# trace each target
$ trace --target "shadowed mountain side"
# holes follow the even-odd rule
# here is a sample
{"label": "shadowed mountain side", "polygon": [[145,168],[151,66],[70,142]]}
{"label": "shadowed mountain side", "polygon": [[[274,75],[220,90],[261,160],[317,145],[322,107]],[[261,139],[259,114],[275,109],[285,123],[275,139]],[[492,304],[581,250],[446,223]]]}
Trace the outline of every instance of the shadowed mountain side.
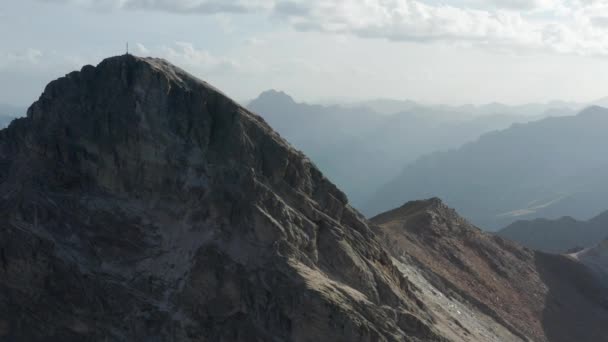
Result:
{"label": "shadowed mountain side", "polygon": [[564,217],[557,220],[538,219],[529,221],[518,221],[504,228],[497,233],[500,236],[510,239],[530,248],[547,252],[556,253],[567,253],[596,245],[603,240],[608,237],[608,212],[604,212],[588,221],[582,221],[576,220],[570,217]]}
{"label": "shadowed mountain side", "polygon": [[[585,266],[566,256],[553,256],[529,250],[502,238],[483,232],[470,224],[438,199],[410,202],[399,208],[379,215],[370,220],[377,225],[376,230],[390,250],[395,258],[419,265],[421,269],[426,270],[426,277],[444,293],[461,297],[480,311],[488,314],[525,340],[529,338],[535,341],[608,341],[608,326],[604,325],[608,318],[608,310],[601,302],[608,292],[603,289]],[[589,319],[581,325],[576,315]],[[561,331],[570,331],[567,335]]]}
{"label": "shadowed mountain side", "polygon": [[572,256],[581,262],[585,264],[594,271],[597,276],[603,281],[606,286],[608,286],[608,239],[602,241],[594,246],[585,249],[576,253],[573,253]]}
{"label": "shadowed mountain side", "polygon": [[588,268],[581,267],[581,263],[567,256],[561,255],[555,255],[537,252],[535,256],[536,269],[546,289],[542,314],[542,324],[547,340],[552,342],[589,341],[608,341],[608,316],[608,293],[606,285],[598,281],[598,277],[590,272]]}

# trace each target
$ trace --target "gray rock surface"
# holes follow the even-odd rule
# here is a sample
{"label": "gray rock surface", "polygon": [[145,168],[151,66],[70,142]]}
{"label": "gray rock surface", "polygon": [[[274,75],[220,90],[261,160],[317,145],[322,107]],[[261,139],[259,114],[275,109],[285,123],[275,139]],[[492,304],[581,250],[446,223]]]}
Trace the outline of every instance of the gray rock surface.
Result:
{"label": "gray rock surface", "polygon": [[247,111],[214,88],[162,60],[137,58],[129,55],[106,59],[96,67],[89,66],[50,83],[26,115],[0,132],[0,341],[441,341],[431,312],[418,297],[419,290],[401,274],[364,219],[348,205],[346,197],[303,155],[289,146],[259,117]]}

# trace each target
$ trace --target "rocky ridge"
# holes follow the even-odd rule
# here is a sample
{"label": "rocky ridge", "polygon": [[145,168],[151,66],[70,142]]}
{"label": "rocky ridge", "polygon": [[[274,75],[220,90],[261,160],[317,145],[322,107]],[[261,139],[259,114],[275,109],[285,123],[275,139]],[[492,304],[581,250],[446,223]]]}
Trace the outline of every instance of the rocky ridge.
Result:
{"label": "rocky ridge", "polygon": [[548,254],[527,249],[505,239],[484,232],[470,224],[437,198],[424,201],[415,201],[370,219],[377,226],[376,230],[396,259],[404,264],[416,265],[424,275],[443,295],[456,298],[491,318],[507,329],[514,337],[503,337],[502,340],[545,341],[608,341],[608,329],[604,323],[608,320],[608,293],[587,267],[569,256]]}

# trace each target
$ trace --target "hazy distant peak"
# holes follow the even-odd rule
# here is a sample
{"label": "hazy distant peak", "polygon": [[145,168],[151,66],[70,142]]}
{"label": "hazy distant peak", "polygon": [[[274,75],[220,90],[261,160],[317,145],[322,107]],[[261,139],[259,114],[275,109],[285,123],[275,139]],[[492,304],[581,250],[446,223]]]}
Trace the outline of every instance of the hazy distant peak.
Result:
{"label": "hazy distant peak", "polygon": [[568,223],[576,223],[580,222],[580,221],[576,219],[571,216],[563,216],[559,218],[558,221]]}
{"label": "hazy distant peak", "polygon": [[596,105],[593,105],[586,108],[579,113],[578,116],[600,116],[608,115],[608,109],[604,107]]}
{"label": "hazy distant peak", "polygon": [[596,244],[608,236],[608,210],[588,221],[581,221],[569,216],[565,216],[555,220],[545,219],[538,219],[526,221],[522,220],[516,222],[499,231],[498,235],[512,240],[533,249],[554,253],[562,253],[581,248],[587,248]]}
{"label": "hazy distant peak", "polygon": [[[608,209],[590,220],[590,222],[595,223],[601,223],[608,222]],[[608,240],[608,235],[606,237]]]}
{"label": "hazy distant peak", "polygon": [[255,99],[251,103],[258,102],[270,102],[281,105],[296,104],[295,100],[291,96],[284,92],[272,89],[263,92]]}

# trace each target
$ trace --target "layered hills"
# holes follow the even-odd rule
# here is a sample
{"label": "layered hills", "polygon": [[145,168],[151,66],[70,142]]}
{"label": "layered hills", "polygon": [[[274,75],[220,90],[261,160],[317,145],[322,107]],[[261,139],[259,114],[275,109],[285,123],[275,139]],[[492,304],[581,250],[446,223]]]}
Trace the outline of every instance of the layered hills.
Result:
{"label": "layered hills", "polygon": [[608,168],[608,155],[598,152],[601,146],[608,146],[608,137],[605,133],[608,123],[608,109],[600,107],[590,107],[575,116],[553,117],[525,124],[517,124],[507,129],[486,134],[474,142],[467,144],[456,150],[435,153],[422,157],[405,167],[399,176],[390,181],[363,206],[363,211],[371,216],[399,205],[404,200],[415,200],[420,198],[439,197],[476,225],[488,230],[498,230],[516,221],[540,218],[556,219],[565,216],[570,216],[580,220],[587,220],[605,209],[605,204],[608,200],[608,183],[606,179]]}
{"label": "layered hills", "polygon": [[300,103],[284,92],[272,90],[263,93],[248,104],[248,108],[261,116],[279,133],[297,148],[307,154],[315,164],[319,166],[330,179],[343,189],[356,208],[363,208],[369,198],[389,180],[397,177],[405,165],[428,153],[452,149],[474,140],[484,133],[507,128],[513,123],[530,121],[548,113],[546,108],[537,108],[536,116],[526,111],[527,115],[510,113],[507,106],[489,106],[476,115],[475,108],[465,107],[461,108],[424,106],[409,102],[385,101],[366,102],[355,105],[332,105],[328,106]]}
{"label": "layered hills", "polygon": [[497,234],[504,237],[518,242],[523,245],[533,249],[556,253],[564,253],[576,251],[586,248],[592,247],[608,237],[608,212],[605,212],[587,221],[580,221],[570,217],[563,217],[557,220],[539,219],[524,221],[518,221],[500,230]]}

